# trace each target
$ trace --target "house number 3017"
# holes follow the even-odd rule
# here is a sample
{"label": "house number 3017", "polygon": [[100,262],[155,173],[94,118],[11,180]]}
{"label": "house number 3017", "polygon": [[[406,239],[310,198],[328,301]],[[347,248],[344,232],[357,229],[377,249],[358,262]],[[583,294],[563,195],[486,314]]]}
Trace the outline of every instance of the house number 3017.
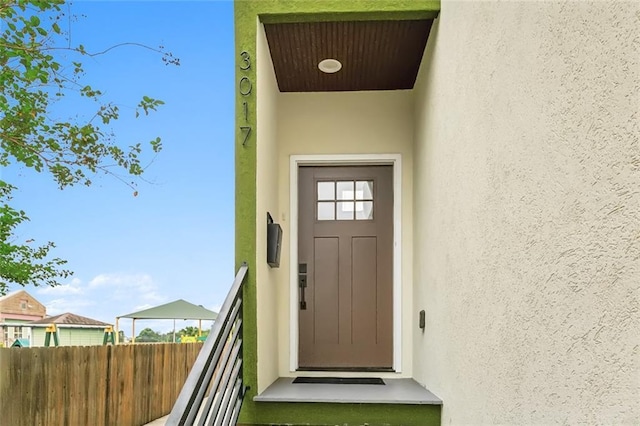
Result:
{"label": "house number 3017", "polygon": [[[248,143],[252,130],[248,118],[248,98],[252,92],[252,83],[249,77],[245,75],[240,78],[238,85],[238,89],[241,96],[246,99],[242,102],[242,115],[241,122],[243,125],[239,126],[241,132],[244,136],[242,144],[244,147]],[[251,68],[251,59],[250,54],[246,51],[242,51],[240,54],[240,63],[239,67],[241,71],[248,72]]]}

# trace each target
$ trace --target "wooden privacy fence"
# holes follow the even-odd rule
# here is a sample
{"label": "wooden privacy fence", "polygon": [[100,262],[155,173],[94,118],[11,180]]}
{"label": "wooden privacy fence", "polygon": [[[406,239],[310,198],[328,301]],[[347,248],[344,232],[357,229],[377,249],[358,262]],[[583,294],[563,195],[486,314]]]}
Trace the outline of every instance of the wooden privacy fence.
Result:
{"label": "wooden privacy fence", "polygon": [[111,426],[142,425],[169,413],[176,400],[201,347],[201,343],[184,344],[149,344],[105,346],[29,348],[0,348],[0,424],[15,426],[24,425],[61,426],[100,425]]}

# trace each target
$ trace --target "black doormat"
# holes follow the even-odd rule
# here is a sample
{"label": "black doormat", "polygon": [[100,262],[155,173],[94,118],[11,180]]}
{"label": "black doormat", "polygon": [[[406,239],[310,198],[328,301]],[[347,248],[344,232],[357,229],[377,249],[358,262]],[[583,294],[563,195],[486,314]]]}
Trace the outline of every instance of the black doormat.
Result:
{"label": "black doormat", "polygon": [[293,382],[295,384],[345,384],[368,385],[385,385],[384,381],[380,378],[351,378],[329,377],[296,377]]}

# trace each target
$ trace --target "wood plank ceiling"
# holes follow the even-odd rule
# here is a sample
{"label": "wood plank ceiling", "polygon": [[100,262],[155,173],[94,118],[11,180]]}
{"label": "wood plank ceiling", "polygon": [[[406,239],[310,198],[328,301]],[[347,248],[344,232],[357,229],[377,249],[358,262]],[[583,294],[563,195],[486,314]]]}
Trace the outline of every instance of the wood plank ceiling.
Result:
{"label": "wood plank ceiling", "polygon": [[[413,88],[432,23],[431,19],[417,20],[319,22],[264,24],[267,39],[280,92],[356,91],[367,90],[392,90]],[[327,58],[338,59],[342,64],[342,69],[334,74],[326,74],[319,70],[318,63]]]}

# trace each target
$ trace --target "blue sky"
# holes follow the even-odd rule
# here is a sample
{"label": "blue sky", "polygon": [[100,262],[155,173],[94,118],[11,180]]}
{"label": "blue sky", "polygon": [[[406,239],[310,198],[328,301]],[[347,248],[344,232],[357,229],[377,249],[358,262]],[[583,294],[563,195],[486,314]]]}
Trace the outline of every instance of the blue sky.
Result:
{"label": "blue sky", "polygon": [[[73,187],[60,191],[47,175],[16,167],[2,169],[2,179],[19,187],[13,203],[26,212],[32,221],[18,229],[18,239],[56,242],[55,255],[67,259],[75,275],[56,288],[25,288],[45,305],[49,315],[69,312],[112,323],[116,316],[181,298],[217,311],[233,279],[234,197],[234,131],[233,3],[225,1],[197,2],[160,2],[84,1],[71,4],[71,13],[79,17],[71,24],[72,44],[83,44],[88,51],[100,51],[121,42],[136,42],[155,47],[160,45],[180,59],[181,66],[165,66],[159,55],[140,48],[122,47],[102,56],[83,59],[86,73],[85,81],[104,92],[106,98],[120,105],[122,119],[113,127],[118,143],[124,146],[161,136],[164,148],[145,173],[148,182],[138,182],[138,196],[134,197],[130,188],[112,176],[95,177],[93,187]],[[134,119],[135,106],[143,95],[163,100],[166,104],[151,116]],[[56,107],[56,113],[65,119],[90,112],[84,104],[66,101]],[[173,328],[172,321],[136,323],[137,331],[147,326],[163,331]],[[124,322],[121,326],[129,336],[131,326]],[[193,323],[178,321],[179,328]]]}

